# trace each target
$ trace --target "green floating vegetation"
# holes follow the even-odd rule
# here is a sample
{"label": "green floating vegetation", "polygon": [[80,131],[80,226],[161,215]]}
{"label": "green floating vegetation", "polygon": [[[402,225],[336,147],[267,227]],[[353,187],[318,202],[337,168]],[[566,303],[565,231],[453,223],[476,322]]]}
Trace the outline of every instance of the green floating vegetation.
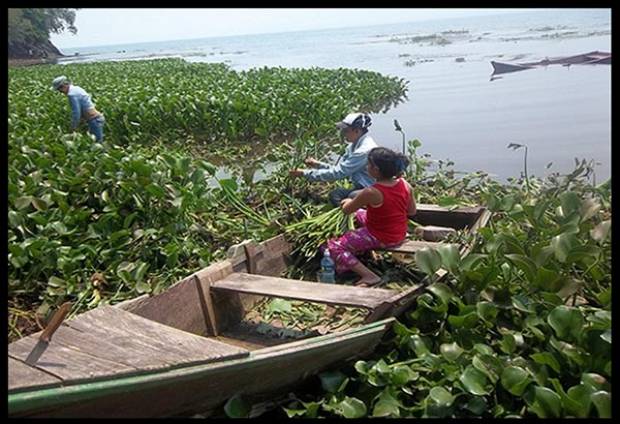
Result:
{"label": "green floating vegetation", "polygon": [[462,260],[444,248],[427,251],[415,259],[427,276],[441,266],[449,272],[445,281],[432,283],[394,327],[390,340],[370,357],[331,373],[323,373],[318,379],[339,380],[320,394],[298,393],[281,409],[288,417],[345,417],[354,412],[356,417],[456,418],[479,417],[488,418],[609,417],[611,413],[611,244],[609,231],[611,223],[611,201],[610,180],[600,185],[594,184],[592,162],[576,160],[574,171],[565,175],[552,174],[544,180],[534,177],[514,179],[503,185],[489,179],[481,173],[468,175],[459,181],[447,176],[450,171],[444,168],[431,177],[422,176],[415,188],[421,199],[452,191],[456,185],[463,201],[478,199],[494,213],[490,225],[479,230],[481,237],[471,253]]}
{"label": "green floating vegetation", "polygon": [[[220,64],[191,64],[178,60],[66,65],[61,71],[93,94],[97,106],[106,116],[106,142],[96,145],[84,130],[68,135],[69,109],[66,99],[49,89],[50,80],[60,72],[57,66],[9,69],[8,265],[9,341],[36,330],[34,312],[44,313],[66,301],[75,302],[72,314],[146,293],[159,293],[183,277],[225,256],[226,248],[247,238],[261,240],[284,231],[295,247],[297,258],[312,267],[311,255],[321,243],[342,230],[345,216],[337,209],[325,210],[326,194],[334,186],[290,179],[286,170],[300,165],[304,157],[339,152],[333,123],[353,110],[379,111],[401,100],[406,90],[404,81],[364,70],[263,68],[237,73]],[[429,155],[418,155],[419,140],[407,143],[411,166],[405,177],[413,183],[417,202],[452,207],[481,204],[494,213],[487,228],[482,228],[469,256],[461,258],[448,248],[422,252],[413,264],[396,261],[385,252],[381,261],[368,260],[369,268],[392,277],[387,288],[402,288],[441,267],[448,271],[445,280],[432,283],[396,325],[372,357],[320,375],[320,392],[298,393],[280,412],[298,417],[609,417],[611,413],[611,180],[596,185],[593,161],[576,160],[573,172],[541,179],[527,173],[502,185],[481,171],[465,174],[455,172],[452,161],[437,160],[431,173]],[[305,331],[332,331],[361,317],[354,311],[343,311],[282,300],[259,305],[256,322],[280,320],[281,328],[261,327],[276,337],[293,338]],[[255,182],[241,173],[239,151],[271,166],[269,179]],[[230,174],[224,178],[207,154],[231,160]],[[246,415],[239,402],[228,403],[231,415]],[[263,148],[246,150],[247,143]]]}
{"label": "green floating vegetation", "polygon": [[[103,303],[114,303],[146,293],[158,293],[185,276],[223,257],[229,246],[250,237],[261,240],[281,232],[282,227],[301,218],[324,188],[288,179],[287,169],[300,165],[305,156],[322,157],[343,148],[333,124],[352,110],[379,111],[401,101],[406,93],[406,81],[365,70],[260,68],[237,72],[222,64],[188,63],[178,59],[157,60],[42,66],[9,70],[8,285],[11,312],[9,336],[12,340],[34,329],[34,310],[45,311],[68,300],[74,302],[73,315]],[[70,107],[65,97],[49,89],[52,78],[61,73],[89,91],[106,120],[104,144],[97,144],[87,135],[85,126],[70,134]],[[248,163],[271,163],[274,169],[268,181],[255,184],[242,166]],[[230,171],[225,179],[215,164],[216,160]]]}

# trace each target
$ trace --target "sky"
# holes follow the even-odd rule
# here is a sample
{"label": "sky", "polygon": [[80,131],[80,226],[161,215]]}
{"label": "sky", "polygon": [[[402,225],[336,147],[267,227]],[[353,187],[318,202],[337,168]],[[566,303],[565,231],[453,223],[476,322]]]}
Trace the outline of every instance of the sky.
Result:
{"label": "sky", "polygon": [[189,8],[179,9],[167,8],[145,9],[84,8],[77,11],[74,24],[78,31],[75,35],[67,32],[51,35],[51,42],[58,48],[88,47],[120,44],[215,37],[249,34],[271,33],[360,26],[489,15],[524,12],[532,9],[503,9],[409,8],[348,9],[340,8],[227,8]]}

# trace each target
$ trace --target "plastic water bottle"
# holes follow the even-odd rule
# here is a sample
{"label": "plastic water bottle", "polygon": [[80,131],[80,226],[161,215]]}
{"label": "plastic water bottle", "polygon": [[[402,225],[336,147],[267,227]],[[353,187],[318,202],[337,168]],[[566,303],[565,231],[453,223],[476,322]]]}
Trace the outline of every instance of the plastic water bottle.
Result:
{"label": "plastic water bottle", "polygon": [[321,282],[328,283],[335,283],[335,261],[331,258],[330,254],[329,249],[325,249],[323,258],[321,260]]}

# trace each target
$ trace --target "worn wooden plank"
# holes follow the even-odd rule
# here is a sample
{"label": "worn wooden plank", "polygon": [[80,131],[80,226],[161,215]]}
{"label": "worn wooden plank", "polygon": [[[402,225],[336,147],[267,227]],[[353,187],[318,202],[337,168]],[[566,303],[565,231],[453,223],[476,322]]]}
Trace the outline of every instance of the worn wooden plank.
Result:
{"label": "worn wooden plank", "polygon": [[418,204],[416,215],[412,218],[421,225],[431,225],[449,227],[459,230],[470,227],[474,222],[482,208],[478,206],[474,207],[463,207],[451,210],[451,209],[431,204]]}
{"label": "worn wooden plank", "polygon": [[198,335],[213,335],[212,330],[209,325],[209,317],[208,302],[204,295],[207,291],[205,287],[198,287],[195,277],[200,281],[217,279],[233,271],[229,261],[221,261],[205,268],[176,283],[164,292],[154,296],[140,298],[134,302],[121,305],[123,309],[153,321]]}
{"label": "worn wooden plank", "polygon": [[8,361],[8,391],[15,391],[25,387],[34,386],[42,387],[51,386],[59,386],[63,381],[59,378],[36,368],[28,365],[23,362],[9,356]]}
{"label": "worn wooden plank", "polygon": [[253,243],[248,243],[244,245],[244,248],[246,256],[247,268],[248,273],[253,274],[257,273],[257,263],[258,257],[256,245]]}
{"label": "worn wooden plank", "polygon": [[[276,276],[286,269],[287,265],[286,260],[291,251],[291,245],[288,243],[283,235],[279,235],[255,245],[252,240],[246,240],[236,245],[231,246],[227,253],[228,261],[230,261],[233,268],[234,272],[246,272],[267,275]],[[252,255],[255,259],[255,269],[250,270],[249,266],[247,248],[248,244],[252,251]]]}
{"label": "worn wooden plank", "polygon": [[199,276],[194,275],[195,283],[197,287],[200,297],[204,299],[205,305],[205,310],[207,318],[207,323],[209,327],[209,335],[217,336],[219,332],[217,319],[216,318],[216,312],[212,300],[210,289],[210,282],[207,282],[203,285],[198,277]]}
{"label": "worn wooden plank", "polygon": [[54,342],[93,356],[130,366],[144,371],[148,370],[168,368],[177,364],[187,362],[188,358],[186,354],[181,354],[170,350],[166,347],[150,344],[137,340],[133,334],[124,332],[114,332],[108,331],[105,337],[99,334],[94,334],[90,331],[83,331],[67,326],[63,326],[54,335]]}
{"label": "worn wooden plank", "polygon": [[465,207],[461,207],[454,209],[449,208],[440,206],[435,204],[418,203],[416,206],[417,211],[428,212],[451,213],[457,212],[461,213],[478,214],[482,206]]}
{"label": "worn wooden plank", "polygon": [[[65,381],[81,380],[100,377],[120,373],[125,373],[136,371],[136,368],[113,361],[102,359],[61,344],[52,339],[49,345],[35,364],[36,368],[47,372]],[[30,336],[19,340],[9,345],[9,355],[14,358],[24,361],[38,340],[38,334],[35,336]]]}
{"label": "worn wooden plank", "polygon": [[372,309],[395,294],[395,290],[378,289],[355,287],[334,284],[316,283],[242,273],[234,273],[221,280],[212,283],[212,290],[225,290],[237,292],[310,301],[314,302],[348,306],[364,307]]}
{"label": "worn wooden plank", "polygon": [[376,249],[381,250],[402,253],[406,253],[411,254],[416,252],[421,249],[426,247],[433,248],[441,246],[447,244],[442,242],[434,242],[419,240],[407,240],[401,245],[397,247],[388,248],[382,249]]}
{"label": "worn wooden plank", "polygon": [[270,347],[256,351],[254,355],[234,366],[215,364],[198,368],[192,374],[171,372],[140,387],[129,385],[96,393],[77,402],[61,403],[60,395],[46,404],[33,405],[30,410],[19,409],[19,413],[11,412],[11,406],[21,407],[9,399],[9,415],[14,416],[32,415],[36,416],[51,417],[150,417],[189,416],[193,413],[200,413],[220,406],[236,394],[269,396],[274,391],[286,393],[302,380],[325,369],[332,369],[341,361],[356,358],[373,350],[389,326],[389,322],[376,326],[284,344],[279,347]]}
{"label": "worn wooden plank", "polygon": [[210,339],[179,330],[113,307],[105,306],[99,307],[80,315],[67,323],[71,327],[84,332],[90,331],[103,337],[110,332],[123,333],[134,337],[137,342],[150,345],[163,350],[181,355],[185,363],[202,362],[211,362],[224,359],[231,359],[248,355],[247,351]]}
{"label": "worn wooden plank", "polygon": [[[178,330],[143,318],[139,316],[113,307],[103,306],[80,315],[68,321],[59,328],[52,341],[35,366],[65,381],[77,381],[113,375],[137,373],[153,369],[160,369],[192,364],[208,363],[225,359],[234,359],[249,355],[247,350]],[[37,342],[39,333],[10,344],[8,354],[17,359],[24,360]]]}

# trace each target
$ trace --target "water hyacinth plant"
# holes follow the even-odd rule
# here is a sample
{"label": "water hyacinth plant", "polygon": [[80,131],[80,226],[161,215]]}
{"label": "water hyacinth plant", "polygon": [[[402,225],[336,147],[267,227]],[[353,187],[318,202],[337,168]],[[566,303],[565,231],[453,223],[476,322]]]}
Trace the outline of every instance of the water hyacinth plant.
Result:
{"label": "water hyacinth plant", "polygon": [[[104,303],[113,303],[144,293],[158,293],[181,277],[224,257],[227,247],[246,238],[262,239],[278,233],[280,227],[303,217],[309,184],[292,184],[285,175],[285,163],[304,154],[328,154],[336,149],[334,123],[352,109],[377,111],[399,101],[405,94],[407,82],[368,71],[347,70],[263,68],[237,72],[222,64],[189,63],[175,59],[132,62],[118,62],[66,65],[62,71],[78,84],[85,84],[106,119],[106,142],[102,145],[94,144],[83,127],[76,134],[69,134],[69,104],[48,86],[59,70],[54,65],[9,70],[8,268],[11,311],[9,338],[19,337],[27,323],[34,322],[33,310],[47,311],[69,299],[75,303],[71,315]],[[265,183],[255,185],[251,174],[248,178],[241,156],[254,155],[252,163],[272,162],[275,174]],[[226,166],[230,173],[224,177],[214,163]]]}
{"label": "water hyacinth plant", "polygon": [[[325,209],[326,195],[334,185],[290,180],[286,171],[307,157],[340,152],[332,124],[351,110],[380,111],[399,101],[407,91],[404,81],[361,70],[260,68],[238,73],[221,64],[194,64],[173,60],[66,65],[62,71],[89,90],[106,118],[106,143],[95,145],[84,129],[69,135],[67,101],[47,88],[59,69],[53,65],[9,70],[8,266],[9,340],[37,331],[35,310],[42,314],[68,300],[75,304],[72,314],[146,293],[159,293],[177,280],[223,257],[229,245],[251,238],[259,240],[284,232],[294,246],[297,261],[310,263],[319,245],[352,225],[339,209]],[[413,139],[406,146],[412,165],[405,176],[414,186],[417,201],[450,207],[483,204],[494,213],[488,228],[482,229],[471,253],[462,260],[448,250],[426,251],[412,263],[398,263],[388,256],[382,258],[380,273],[400,271],[398,283],[405,287],[441,266],[449,272],[445,281],[433,283],[394,327],[391,336],[372,357],[320,375],[316,391],[299,392],[279,412],[292,417],[609,417],[611,408],[611,181],[595,185],[592,161],[576,161],[575,170],[567,175],[552,174],[544,180],[530,175],[501,184],[482,172],[459,174],[451,161],[435,161],[420,152],[421,142]],[[281,302],[262,304],[261,317],[318,328],[323,310]],[[244,166],[257,164],[269,177],[257,182]]]}
{"label": "water hyacinth plant", "polygon": [[[372,358],[334,372],[324,373],[319,379],[339,380],[320,394],[298,394],[282,408],[289,417],[515,417],[611,417],[611,258],[609,229],[611,224],[609,182],[596,186],[589,184],[590,164],[582,160],[571,174],[562,176],[555,174],[544,180],[530,177],[529,183],[523,179],[504,186],[482,177],[476,186],[461,189],[464,197],[481,198],[495,212],[490,226],[480,230],[482,238],[473,252],[462,261],[440,253],[437,258],[450,275],[447,281],[430,285],[411,310],[393,327],[393,338]],[[427,180],[433,186],[446,175],[436,175]],[[424,183],[417,186],[419,193],[425,192]]]}

